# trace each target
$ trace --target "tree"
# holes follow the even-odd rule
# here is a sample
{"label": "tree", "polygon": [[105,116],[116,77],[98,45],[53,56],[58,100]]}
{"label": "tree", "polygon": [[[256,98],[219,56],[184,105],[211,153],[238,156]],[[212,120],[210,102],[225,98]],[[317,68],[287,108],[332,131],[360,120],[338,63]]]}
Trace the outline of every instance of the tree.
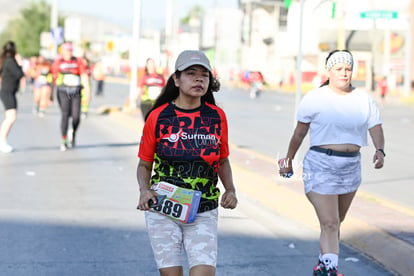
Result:
{"label": "tree", "polygon": [[[31,56],[39,54],[40,46],[40,33],[50,31],[50,22],[51,6],[44,0],[38,2],[33,1],[23,8],[20,11],[19,15],[13,19],[9,21],[3,32],[0,35],[0,44],[3,45],[6,41],[11,40],[15,42],[18,48],[18,51],[24,56]],[[63,18],[59,18],[58,23],[61,27],[63,24]]]}
{"label": "tree", "polygon": [[192,26],[194,21],[197,21],[197,24],[194,25],[199,25],[199,23],[204,12],[203,8],[201,6],[197,5],[196,5],[192,7],[186,16],[180,19],[180,23],[183,25],[185,25]]}

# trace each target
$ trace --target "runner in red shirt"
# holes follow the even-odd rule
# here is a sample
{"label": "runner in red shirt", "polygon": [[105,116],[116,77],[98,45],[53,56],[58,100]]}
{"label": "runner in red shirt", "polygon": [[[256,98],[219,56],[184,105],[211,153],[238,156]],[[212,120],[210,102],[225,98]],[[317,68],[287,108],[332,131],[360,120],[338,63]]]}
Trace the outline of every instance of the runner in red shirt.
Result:
{"label": "runner in red shirt", "polygon": [[139,81],[138,85],[141,93],[140,106],[144,120],[145,118],[155,102],[165,84],[165,80],[163,76],[157,72],[157,68],[156,67],[155,62],[152,58],[148,58],[146,62],[145,73]]}
{"label": "runner in red shirt", "polygon": [[90,92],[89,80],[86,67],[82,61],[72,55],[73,47],[71,43],[65,43],[61,45],[62,51],[62,55],[55,60],[52,65],[52,72],[55,84],[57,87],[57,99],[62,113],[61,124],[61,132],[62,138],[60,147],[61,151],[66,151],[68,148],[68,143],[67,138],[68,134],[69,118],[72,117],[72,121],[71,146],[74,147],[75,143],[76,132],[80,123],[81,115],[81,89],[89,96]]}
{"label": "runner in red shirt", "polygon": [[[145,213],[147,228],[157,265],[161,275],[183,275],[181,248],[184,246],[192,275],[214,275],[216,270],[217,252],[217,224],[219,203],[223,208],[235,208],[237,204],[236,190],[233,183],[230,163],[228,158],[229,154],[227,121],[224,111],[216,105],[213,93],[219,90],[220,84],[213,76],[209,60],[202,51],[183,51],[177,59],[174,72],[147,115],[138,155],[140,159],[137,170],[137,177],[140,190],[139,209],[149,211]],[[195,221],[189,224],[174,221],[169,214],[177,218],[186,207],[191,207],[169,199],[157,201],[158,193],[154,190],[161,185],[172,188],[186,189],[188,194],[201,193]],[[150,200],[156,204],[160,204],[161,209],[150,209]],[[222,195],[217,185],[219,178],[225,189]]]}

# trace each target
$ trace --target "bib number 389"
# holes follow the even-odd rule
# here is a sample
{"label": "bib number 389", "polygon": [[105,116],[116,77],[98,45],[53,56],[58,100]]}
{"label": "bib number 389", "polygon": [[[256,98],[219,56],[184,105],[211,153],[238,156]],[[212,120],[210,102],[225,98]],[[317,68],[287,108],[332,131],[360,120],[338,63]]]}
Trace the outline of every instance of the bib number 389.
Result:
{"label": "bib number 389", "polygon": [[176,218],[180,220],[184,220],[186,218],[188,210],[188,206],[179,203],[171,200],[169,199],[165,199],[161,205],[153,208],[154,210],[159,212],[165,215],[170,216]]}

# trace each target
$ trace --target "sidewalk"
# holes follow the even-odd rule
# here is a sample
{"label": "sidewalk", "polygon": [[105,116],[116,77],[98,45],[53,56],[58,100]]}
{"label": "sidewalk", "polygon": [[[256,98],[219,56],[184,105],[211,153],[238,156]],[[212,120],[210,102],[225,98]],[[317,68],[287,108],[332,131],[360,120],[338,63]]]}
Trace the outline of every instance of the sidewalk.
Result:
{"label": "sidewalk", "polygon": [[[395,203],[359,191],[341,230],[341,241],[373,258],[388,269],[402,275],[414,275],[414,211],[400,206]],[[313,208],[304,195],[301,179],[296,178],[286,179],[279,177],[277,171],[276,160],[251,151],[230,145],[230,158],[232,166],[234,179],[238,192],[245,195],[270,211],[287,217],[319,232],[319,226]],[[111,109],[110,116],[120,124],[134,131],[142,130],[143,124],[139,110],[129,113],[116,111],[116,109]]]}

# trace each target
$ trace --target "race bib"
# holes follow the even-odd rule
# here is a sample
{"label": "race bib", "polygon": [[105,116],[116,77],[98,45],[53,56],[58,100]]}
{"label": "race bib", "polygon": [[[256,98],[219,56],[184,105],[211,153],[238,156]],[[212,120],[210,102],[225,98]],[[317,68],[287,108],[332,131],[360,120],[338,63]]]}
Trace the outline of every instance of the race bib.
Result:
{"label": "race bib", "polygon": [[149,99],[154,100],[160,95],[161,91],[161,87],[157,86],[149,86],[148,89],[148,95]]}
{"label": "race bib", "polygon": [[39,75],[36,79],[36,82],[39,84],[43,85],[48,83],[47,77],[43,75]]}
{"label": "race bib", "polygon": [[80,81],[80,76],[72,74],[64,74],[63,77],[63,84],[67,86],[80,86],[81,82]]}
{"label": "race bib", "polygon": [[190,189],[182,188],[166,182],[160,182],[152,186],[152,189],[160,195],[165,195],[166,197],[161,204],[156,207],[152,208],[151,211],[156,212],[169,217],[175,220],[179,221],[183,223],[191,223],[195,221],[201,197],[201,192]]}

